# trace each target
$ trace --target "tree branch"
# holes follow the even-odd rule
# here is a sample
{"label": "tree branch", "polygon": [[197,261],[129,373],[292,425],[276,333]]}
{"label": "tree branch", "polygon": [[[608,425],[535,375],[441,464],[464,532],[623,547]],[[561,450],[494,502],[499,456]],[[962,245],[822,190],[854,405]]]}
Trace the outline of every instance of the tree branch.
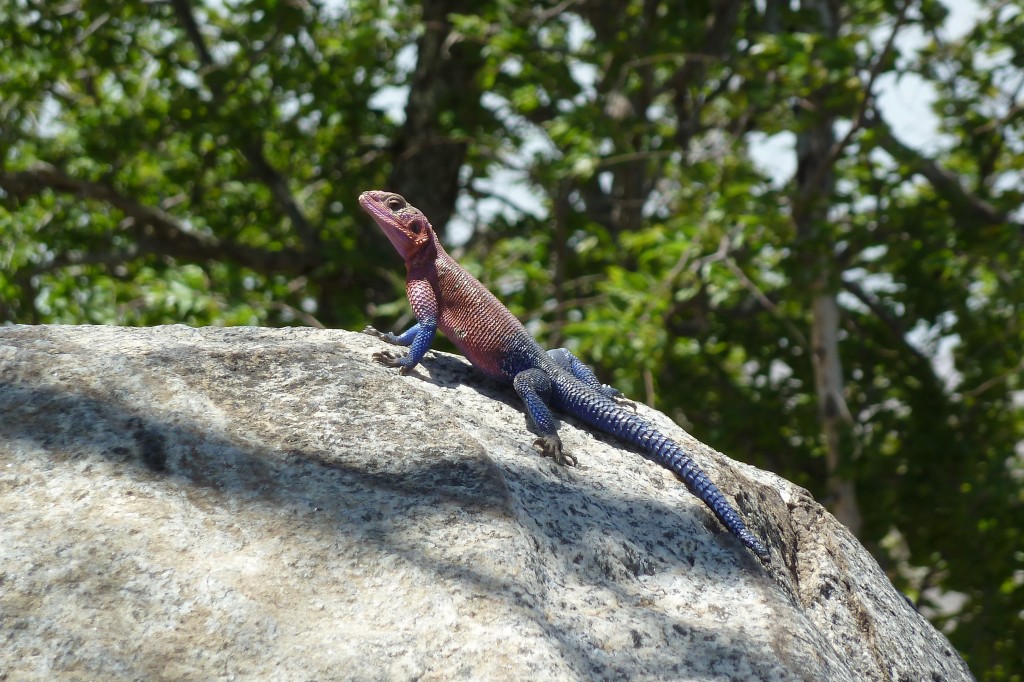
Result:
{"label": "tree branch", "polygon": [[193,262],[226,259],[261,272],[284,272],[301,274],[315,265],[315,253],[310,254],[289,250],[271,252],[203,235],[191,230],[174,217],[158,208],[141,204],[119,192],[112,185],[76,179],[49,164],[41,164],[29,170],[16,172],[0,172],[0,188],[19,201],[48,191],[103,202],[119,210],[129,219],[126,226],[132,229],[141,249]]}
{"label": "tree branch", "polygon": [[751,294],[765,310],[776,316],[799,346],[809,348],[808,339],[765,293],[750,279],[739,265],[731,257],[727,256],[721,259],[725,266]]}
{"label": "tree branch", "polygon": [[999,384],[1007,381],[1012,377],[1016,376],[1022,371],[1024,371],[1024,359],[1021,359],[1016,366],[998,375],[989,378],[973,388],[962,391],[963,395],[972,398],[976,398]]}
{"label": "tree branch", "polygon": [[897,339],[905,349],[927,368],[932,368],[931,361],[906,341],[906,331],[900,321],[886,310],[877,299],[871,296],[856,282],[840,278],[841,286],[865,305],[889,330],[893,337]]}
{"label": "tree branch", "polygon": [[933,160],[926,157],[897,139],[879,114],[876,114],[873,126],[881,147],[887,151],[895,160],[908,166],[915,172],[926,178],[940,195],[959,213],[961,218],[973,218],[987,224],[1001,224],[1010,222],[1009,215],[971,192],[962,185],[957,175],[941,167]]}

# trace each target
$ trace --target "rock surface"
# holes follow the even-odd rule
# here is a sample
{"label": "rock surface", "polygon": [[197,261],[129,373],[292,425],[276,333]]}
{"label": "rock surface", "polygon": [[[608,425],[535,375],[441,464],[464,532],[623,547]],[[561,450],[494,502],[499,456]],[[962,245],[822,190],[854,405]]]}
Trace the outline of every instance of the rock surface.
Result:
{"label": "rock surface", "polygon": [[349,332],[305,329],[194,329],[176,326],[145,329],[94,327],[5,327],[0,337],[0,679],[359,679],[962,680],[972,676],[949,643],[907,603],[860,544],[800,487],[721,456],[645,406],[638,410],[687,446],[773,550],[767,568],[746,551],[674,477],[635,452],[566,420],[561,429],[566,449],[579,457],[579,468],[560,467],[538,455],[513,391],[474,373],[462,359],[436,352],[408,378],[370,361],[381,341]]}

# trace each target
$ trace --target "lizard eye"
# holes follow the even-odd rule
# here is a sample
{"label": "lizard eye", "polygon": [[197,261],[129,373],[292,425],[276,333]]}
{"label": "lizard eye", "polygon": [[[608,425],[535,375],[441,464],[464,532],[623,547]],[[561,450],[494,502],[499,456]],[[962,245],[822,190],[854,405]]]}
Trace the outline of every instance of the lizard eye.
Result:
{"label": "lizard eye", "polygon": [[399,196],[395,195],[388,198],[386,202],[387,206],[392,210],[396,211],[402,209],[405,205],[404,199]]}

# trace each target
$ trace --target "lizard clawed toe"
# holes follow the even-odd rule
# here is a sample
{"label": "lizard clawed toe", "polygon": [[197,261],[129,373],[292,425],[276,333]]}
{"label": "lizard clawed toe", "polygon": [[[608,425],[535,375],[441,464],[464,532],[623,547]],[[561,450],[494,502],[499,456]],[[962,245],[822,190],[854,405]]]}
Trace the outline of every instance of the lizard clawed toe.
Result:
{"label": "lizard clawed toe", "polygon": [[375,361],[387,367],[394,368],[399,368],[401,374],[405,375],[408,371],[403,361],[407,355],[395,351],[387,350],[375,352],[372,357]]}
{"label": "lizard clawed toe", "polygon": [[613,400],[619,405],[627,408],[635,412],[637,411],[637,403],[624,397],[620,396],[613,396]]}
{"label": "lizard clawed toe", "polygon": [[533,444],[540,449],[542,456],[548,457],[552,457],[556,463],[560,465],[575,466],[579,463],[576,457],[563,451],[561,442],[557,435],[553,436],[543,436],[537,439]]}
{"label": "lizard clawed toe", "polygon": [[599,391],[613,400],[618,405],[629,409],[635,412],[637,409],[637,403],[626,398],[622,392],[610,385],[602,385]]}
{"label": "lizard clawed toe", "polygon": [[382,340],[388,343],[398,345],[395,335],[386,332],[382,332],[371,326],[366,326],[362,331],[362,333],[369,335]]}

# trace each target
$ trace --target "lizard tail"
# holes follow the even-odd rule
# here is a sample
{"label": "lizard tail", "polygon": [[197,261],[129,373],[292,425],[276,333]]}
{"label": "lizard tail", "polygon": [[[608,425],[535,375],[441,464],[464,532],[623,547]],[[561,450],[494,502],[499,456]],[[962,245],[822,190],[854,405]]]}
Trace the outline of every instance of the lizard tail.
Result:
{"label": "lizard tail", "polygon": [[659,432],[655,427],[641,417],[625,411],[610,399],[603,396],[569,396],[564,401],[566,411],[596,427],[642,448],[651,454],[656,461],[682,478],[690,491],[707,505],[727,529],[763,561],[768,561],[770,557],[768,549],[746,526],[737,512],[707,475],[679,445]]}

